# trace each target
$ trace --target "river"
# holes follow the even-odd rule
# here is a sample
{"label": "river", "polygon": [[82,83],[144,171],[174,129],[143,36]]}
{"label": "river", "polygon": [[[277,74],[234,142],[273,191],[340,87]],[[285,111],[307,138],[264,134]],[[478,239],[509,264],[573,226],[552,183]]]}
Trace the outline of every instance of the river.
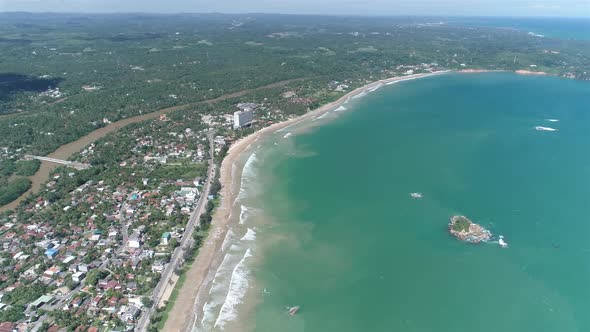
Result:
{"label": "river", "polygon": [[[256,88],[243,90],[227,94],[214,98],[194,103],[175,106],[162,109],[154,112],[126,118],[117,121],[95,130],[75,141],[63,145],[51,153],[46,156],[57,159],[67,160],[87,146],[103,137],[124,127],[131,124],[154,119],[162,115],[188,107],[195,106],[201,104],[210,104],[233,98],[235,98],[257,91],[275,88],[286,85],[290,83],[304,80],[308,78],[298,78],[273,83]],[[44,183],[48,180],[49,176],[54,169],[60,166],[56,164],[47,162],[42,162],[40,168],[34,175],[28,178],[32,181],[31,188],[14,201],[1,207],[0,212],[6,211],[16,208],[28,195],[38,193]]]}

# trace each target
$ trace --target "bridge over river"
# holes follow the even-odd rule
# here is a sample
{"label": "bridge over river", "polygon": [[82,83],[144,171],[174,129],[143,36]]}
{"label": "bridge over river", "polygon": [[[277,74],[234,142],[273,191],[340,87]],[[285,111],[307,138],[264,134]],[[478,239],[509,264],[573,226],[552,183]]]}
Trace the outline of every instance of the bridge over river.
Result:
{"label": "bridge over river", "polygon": [[71,167],[80,170],[87,169],[91,167],[91,165],[82,163],[64,160],[54,158],[37,156],[31,155],[25,155],[25,159],[30,160],[35,159],[48,162],[55,163]]}

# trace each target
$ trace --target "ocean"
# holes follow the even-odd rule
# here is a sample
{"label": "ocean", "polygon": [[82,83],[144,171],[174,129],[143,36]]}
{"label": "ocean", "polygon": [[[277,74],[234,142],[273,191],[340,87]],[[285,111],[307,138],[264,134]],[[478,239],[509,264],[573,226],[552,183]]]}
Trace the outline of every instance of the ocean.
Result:
{"label": "ocean", "polygon": [[[303,331],[435,331],[439,332],[484,331],[590,331],[590,134],[590,83],[550,77],[521,76],[510,73],[459,74],[454,73],[392,84],[351,100],[340,109],[284,129],[256,142],[243,157],[242,189],[234,207],[235,222],[224,242],[225,256],[217,271],[205,312],[196,330]],[[448,218],[459,213],[491,230],[496,240],[502,234],[510,247],[501,249],[496,242],[474,245],[461,242],[447,233]],[[301,308],[295,316],[288,315],[288,308],[297,305]],[[422,198],[411,198],[411,193],[422,193]]]}
{"label": "ocean", "polygon": [[581,40],[590,40],[590,18],[551,18],[545,17],[541,18],[491,17],[478,17],[473,18],[456,18],[451,20],[449,24],[489,27],[505,28],[519,30],[524,32],[551,38]]}

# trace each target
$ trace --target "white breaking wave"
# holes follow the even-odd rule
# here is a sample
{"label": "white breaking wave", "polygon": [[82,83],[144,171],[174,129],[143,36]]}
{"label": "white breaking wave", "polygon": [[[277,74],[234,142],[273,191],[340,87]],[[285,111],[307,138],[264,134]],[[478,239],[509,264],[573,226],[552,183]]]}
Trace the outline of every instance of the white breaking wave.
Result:
{"label": "white breaking wave", "polygon": [[355,99],[360,98],[365,96],[367,95],[364,91],[360,93],[355,95],[352,97],[350,98]]}
{"label": "white breaking wave", "polygon": [[254,241],[256,238],[256,233],[253,229],[249,228],[248,227],[246,234],[239,240],[244,241]]}
{"label": "white breaking wave", "polygon": [[231,278],[229,288],[225,301],[222,306],[214,326],[223,329],[226,323],[236,318],[237,316],[237,306],[241,303],[249,285],[248,278],[249,273],[247,269],[244,265],[247,258],[252,256],[250,249],[248,249],[241,260],[234,269]]}
{"label": "white breaking wave", "polygon": [[347,110],[347,108],[343,106],[341,106],[337,108],[333,111],[338,112]]}
{"label": "white breaking wave", "polygon": [[[200,326],[196,327],[196,331],[210,331],[217,317],[216,313],[218,312],[224,301],[227,295],[226,293],[230,280],[230,273],[232,273],[235,267],[239,262],[241,255],[228,253],[223,256],[223,260],[215,272],[209,291],[209,298],[203,307],[203,318],[201,319]],[[239,249],[240,247],[233,245],[232,244],[231,249]]]}
{"label": "white breaking wave", "polygon": [[239,193],[236,200],[240,201],[245,196],[247,192],[246,188],[247,184],[251,177],[255,176],[254,163],[257,159],[256,153],[254,151],[248,159],[244,165],[242,171],[241,182],[240,186]]}
{"label": "white breaking wave", "polygon": [[227,232],[225,237],[222,243],[221,250],[224,251],[229,247],[231,239],[232,240],[233,240],[234,234],[231,228]]}
{"label": "white breaking wave", "polygon": [[321,115],[318,117],[316,118],[318,119],[322,119],[326,117],[327,115],[328,117],[329,112],[325,112],[325,113]]}
{"label": "white breaking wave", "polygon": [[242,176],[247,175],[252,175],[253,162],[254,163],[257,159],[256,154],[255,152],[250,155],[243,168],[242,175]]}
{"label": "white breaking wave", "polygon": [[552,122],[559,122],[559,119],[546,119],[547,121]]}
{"label": "white breaking wave", "polygon": [[[215,272],[214,277],[212,281],[212,286],[209,290],[209,294],[210,296],[214,293],[218,292],[223,289],[222,280],[225,272],[229,270],[232,264],[232,258],[233,258],[231,254],[225,254],[220,265]],[[211,307],[213,307],[221,303],[214,303],[214,299],[212,296],[207,304]],[[203,317],[203,322],[205,321],[205,317]]]}
{"label": "white breaking wave", "polygon": [[214,307],[210,302],[206,302],[203,307],[203,317],[201,321],[201,325],[203,325],[207,322],[212,320],[214,315]]}
{"label": "white breaking wave", "polygon": [[553,128],[549,127],[537,126],[534,128],[538,131],[549,131],[553,132],[554,131],[558,131],[558,129]]}
{"label": "white breaking wave", "polygon": [[287,133],[287,134],[282,137],[285,138],[285,139],[291,136],[293,134],[291,132]]}
{"label": "white breaking wave", "polygon": [[400,81],[393,81],[386,83],[386,85],[390,85],[398,83]]}
{"label": "white breaking wave", "polygon": [[241,205],[241,209],[239,221],[239,224],[244,224],[245,221],[247,216],[248,211],[248,207]]}
{"label": "white breaking wave", "polygon": [[378,84],[374,87],[370,89],[366,90],[369,92],[373,92],[377,90],[383,86],[383,85],[384,84],[380,83]]}

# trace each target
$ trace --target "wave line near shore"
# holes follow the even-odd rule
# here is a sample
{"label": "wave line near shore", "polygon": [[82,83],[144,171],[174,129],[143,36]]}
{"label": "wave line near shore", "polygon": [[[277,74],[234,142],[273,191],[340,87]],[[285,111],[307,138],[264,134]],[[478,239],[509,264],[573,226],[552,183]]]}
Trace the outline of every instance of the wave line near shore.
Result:
{"label": "wave line near shore", "polygon": [[[180,291],[179,298],[170,312],[169,317],[164,327],[163,331],[185,331],[200,330],[205,319],[205,313],[211,304],[208,297],[215,278],[211,276],[211,271],[217,271],[225,254],[222,250],[222,243],[232,223],[239,224],[239,218],[231,218],[231,212],[237,202],[244,194],[244,176],[252,176],[250,168],[252,162],[251,158],[254,152],[243,162],[243,154],[249,151],[252,144],[273,133],[277,133],[306,120],[319,117],[342,106],[357,95],[365,95],[370,89],[397,82],[443,74],[451,71],[441,71],[437,72],[394,77],[374,82],[353,90],[337,100],[299,117],[271,125],[237,141],[230,147],[220,169],[221,192],[222,202],[214,214],[211,233],[219,235],[209,241],[200,249],[199,254],[188,272],[191,283],[185,283]],[[230,301],[225,310],[222,308],[214,326],[221,329],[228,322],[237,317],[234,307],[238,305]],[[194,305],[178,305],[182,297],[184,303],[191,301]],[[236,280],[234,288],[235,292],[238,283]],[[228,296],[232,287],[230,281]],[[240,162],[244,165],[240,170]],[[248,247],[247,253],[251,254]],[[242,259],[246,259],[246,253]],[[245,268],[243,263],[240,267]],[[234,270],[238,268],[237,264]]]}

